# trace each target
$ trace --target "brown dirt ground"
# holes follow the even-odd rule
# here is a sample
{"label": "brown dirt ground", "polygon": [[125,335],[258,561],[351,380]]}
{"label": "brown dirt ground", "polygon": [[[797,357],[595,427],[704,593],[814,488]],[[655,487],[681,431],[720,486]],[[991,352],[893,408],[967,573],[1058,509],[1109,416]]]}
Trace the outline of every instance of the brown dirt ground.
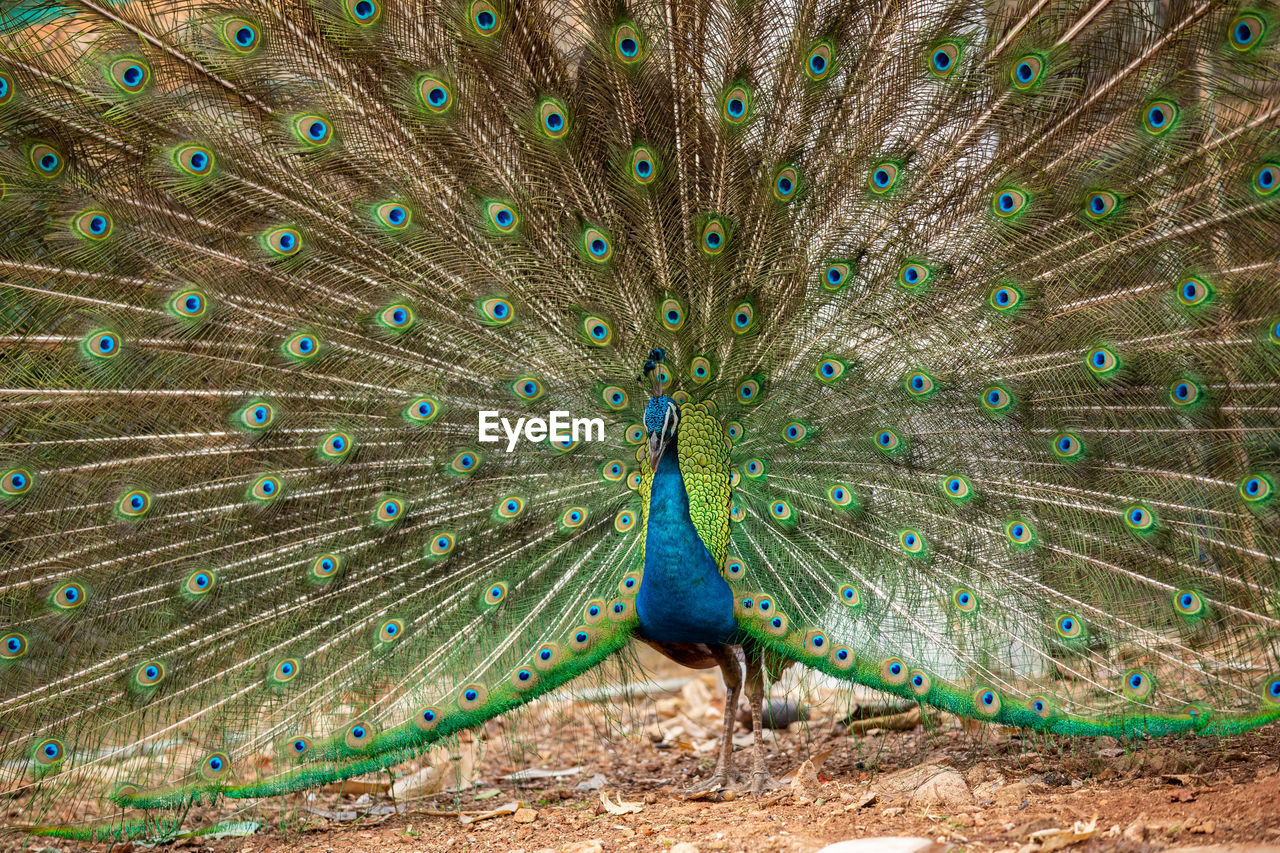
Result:
{"label": "brown dirt ground", "polygon": [[[949,717],[912,725],[914,710],[896,722],[875,699],[852,705],[847,692],[832,696],[810,689],[811,719],[768,734],[768,762],[780,779],[811,758],[819,774],[757,802],[746,796],[686,800],[681,789],[709,774],[725,695],[716,675],[680,669],[641,655],[655,678],[694,677],[688,682],[624,701],[537,703],[517,721],[494,720],[483,731],[408,768],[396,768],[400,790],[393,804],[386,779],[284,801],[262,801],[240,811],[208,810],[188,816],[187,826],[208,826],[221,820],[258,821],[263,827],[250,837],[185,838],[174,846],[220,853],[351,853],[355,851],[523,851],[527,853],[607,853],[611,851],[709,851],[815,851],[836,840],[916,835],[972,851],[1046,851],[1070,841],[1069,851],[1144,851],[1214,845],[1216,850],[1280,850],[1280,724],[1229,739],[1185,738],[1123,743],[1107,738],[1080,740],[1034,737],[1016,731],[966,726]],[[87,850],[133,853],[141,845],[97,845],[87,849],[66,841],[26,840],[26,850]],[[517,802],[527,810],[464,823],[455,812],[480,813]],[[502,777],[531,768],[578,771],[568,775],[516,781]],[[602,794],[632,805],[630,814],[611,814],[601,803]],[[749,762],[749,736],[738,728],[739,765]],[[855,734],[839,722],[852,714],[863,718]],[[599,773],[600,790],[577,789]],[[929,802],[927,788],[942,792],[942,801]]]}

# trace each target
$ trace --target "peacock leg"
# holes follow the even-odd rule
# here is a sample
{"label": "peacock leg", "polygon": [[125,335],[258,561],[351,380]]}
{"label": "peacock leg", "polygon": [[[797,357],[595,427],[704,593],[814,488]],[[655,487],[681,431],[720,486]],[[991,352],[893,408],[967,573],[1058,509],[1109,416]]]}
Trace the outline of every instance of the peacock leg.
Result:
{"label": "peacock leg", "polygon": [[711,777],[686,789],[687,794],[722,790],[730,787],[737,775],[733,763],[733,734],[739,697],[741,692],[742,676],[740,664],[733,647],[724,645],[710,646],[711,653],[720,667],[726,687],[724,719],[719,753],[714,771]]}
{"label": "peacock leg", "polygon": [[766,791],[782,786],[770,775],[765,761],[762,740],[762,709],[764,690],[764,672],[762,656],[759,650],[748,647],[746,651],[746,688],[752,716],[753,738],[753,757],[750,790],[753,797],[758,797]]}

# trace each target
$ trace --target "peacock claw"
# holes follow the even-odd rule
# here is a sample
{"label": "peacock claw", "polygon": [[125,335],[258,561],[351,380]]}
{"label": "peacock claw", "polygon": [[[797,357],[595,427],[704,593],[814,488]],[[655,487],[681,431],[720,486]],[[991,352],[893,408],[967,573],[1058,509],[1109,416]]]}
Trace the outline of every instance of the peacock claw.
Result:
{"label": "peacock claw", "polygon": [[771,774],[766,769],[753,772],[751,776],[750,793],[753,798],[758,799],[767,792],[780,789],[784,787],[782,783],[773,778]]}
{"label": "peacock claw", "polygon": [[719,793],[734,789],[736,782],[728,773],[717,772],[707,779],[684,788],[682,794],[687,797],[693,795],[712,793]]}

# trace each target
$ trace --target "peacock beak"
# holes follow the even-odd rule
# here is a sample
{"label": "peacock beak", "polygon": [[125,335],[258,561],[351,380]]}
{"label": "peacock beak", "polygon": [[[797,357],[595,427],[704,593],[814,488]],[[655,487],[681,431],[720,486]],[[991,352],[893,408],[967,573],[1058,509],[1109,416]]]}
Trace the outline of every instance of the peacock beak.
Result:
{"label": "peacock beak", "polygon": [[658,465],[666,446],[666,441],[662,439],[662,432],[654,432],[649,435],[649,460],[651,472],[656,473]]}

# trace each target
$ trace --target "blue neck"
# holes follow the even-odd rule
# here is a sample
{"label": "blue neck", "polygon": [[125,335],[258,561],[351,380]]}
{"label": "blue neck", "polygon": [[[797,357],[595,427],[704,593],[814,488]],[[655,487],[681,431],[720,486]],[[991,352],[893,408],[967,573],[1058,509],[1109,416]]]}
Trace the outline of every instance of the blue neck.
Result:
{"label": "blue neck", "polygon": [[690,516],[688,498],[680,471],[676,443],[673,439],[665,449],[652,483],[646,530],[644,573],[636,603],[641,632],[648,639],[666,642],[722,644],[733,642],[736,631],[732,590],[720,574],[718,566],[699,536]]}

